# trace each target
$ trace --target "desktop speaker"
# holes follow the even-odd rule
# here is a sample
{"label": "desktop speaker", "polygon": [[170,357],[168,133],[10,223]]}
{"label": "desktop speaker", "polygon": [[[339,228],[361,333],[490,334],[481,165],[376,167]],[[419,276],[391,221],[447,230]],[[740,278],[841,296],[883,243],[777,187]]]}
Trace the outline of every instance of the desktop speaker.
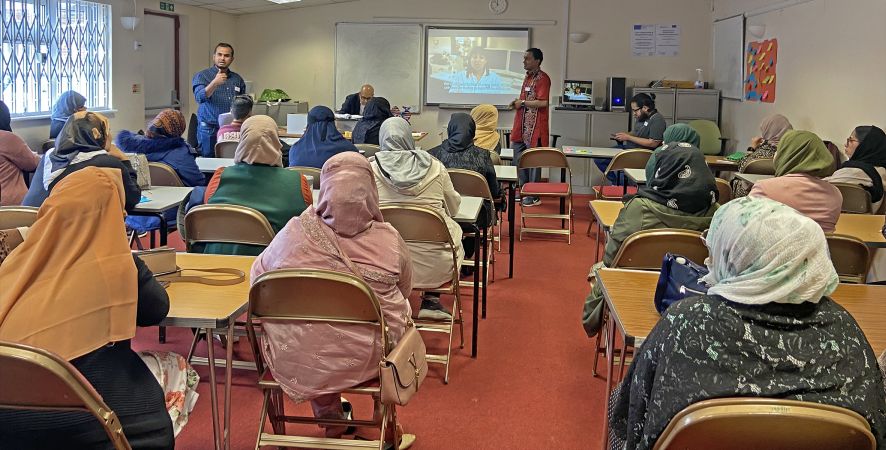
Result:
{"label": "desktop speaker", "polygon": [[606,102],[610,111],[626,111],[626,78],[622,77],[607,77]]}

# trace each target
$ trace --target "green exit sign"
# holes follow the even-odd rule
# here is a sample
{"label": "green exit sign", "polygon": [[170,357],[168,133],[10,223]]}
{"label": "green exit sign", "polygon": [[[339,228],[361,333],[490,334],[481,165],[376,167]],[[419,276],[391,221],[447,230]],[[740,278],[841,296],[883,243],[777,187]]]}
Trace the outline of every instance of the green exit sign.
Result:
{"label": "green exit sign", "polygon": [[160,2],[160,9],[164,11],[174,11],[174,4],[170,2]]}

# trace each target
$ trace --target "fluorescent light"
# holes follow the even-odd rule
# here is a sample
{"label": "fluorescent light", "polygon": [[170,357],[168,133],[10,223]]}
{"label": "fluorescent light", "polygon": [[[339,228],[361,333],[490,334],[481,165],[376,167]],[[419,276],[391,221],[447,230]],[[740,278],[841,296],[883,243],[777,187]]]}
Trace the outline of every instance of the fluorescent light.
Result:
{"label": "fluorescent light", "polygon": [[270,1],[277,4],[283,4],[297,2],[302,0],[268,0]]}

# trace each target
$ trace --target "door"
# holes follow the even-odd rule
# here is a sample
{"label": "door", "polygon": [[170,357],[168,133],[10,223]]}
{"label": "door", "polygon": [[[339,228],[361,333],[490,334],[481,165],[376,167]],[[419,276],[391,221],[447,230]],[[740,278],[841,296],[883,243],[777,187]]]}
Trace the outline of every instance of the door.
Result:
{"label": "door", "polygon": [[163,109],[169,108],[180,109],[181,104],[179,100],[179,20],[178,16],[145,11],[144,16],[144,43],[143,47],[145,112],[145,116],[153,116]]}

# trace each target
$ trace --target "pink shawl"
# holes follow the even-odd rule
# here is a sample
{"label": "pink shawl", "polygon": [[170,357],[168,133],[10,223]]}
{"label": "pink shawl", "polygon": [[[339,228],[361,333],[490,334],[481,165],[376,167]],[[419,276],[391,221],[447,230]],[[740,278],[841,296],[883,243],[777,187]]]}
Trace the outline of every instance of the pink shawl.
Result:
{"label": "pink shawl", "polygon": [[[406,246],[394,228],[382,221],[374,179],[368,162],[361,154],[349,152],[339,154],[329,159],[322,169],[319,202],[288,222],[264,252],[258,256],[252,268],[252,280],[267,271],[288,268],[304,268],[325,269],[351,273],[332,242],[336,238],[341,249],[356,265],[379,300],[393,340],[398,340],[405,329],[406,318],[412,313],[407,298],[411,290],[412,265]],[[322,394],[334,393],[376,378],[381,349],[380,336],[366,326],[343,324],[286,324],[264,321],[263,326],[262,352],[274,377],[290,397],[297,402],[313,399]]]}

